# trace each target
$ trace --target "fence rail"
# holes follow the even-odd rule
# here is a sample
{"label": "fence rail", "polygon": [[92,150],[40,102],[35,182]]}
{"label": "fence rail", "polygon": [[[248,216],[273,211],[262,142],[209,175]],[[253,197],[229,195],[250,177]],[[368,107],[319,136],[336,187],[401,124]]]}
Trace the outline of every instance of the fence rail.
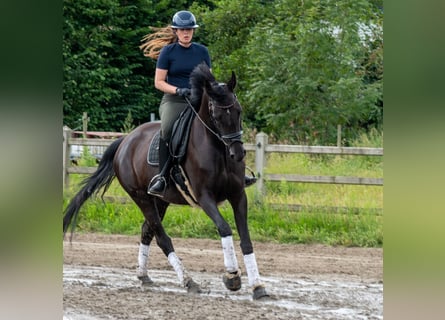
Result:
{"label": "fence rail", "polygon": [[291,182],[313,183],[330,184],[340,184],[363,185],[383,185],[383,179],[381,178],[350,177],[344,176],[321,176],[307,175],[285,174],[265,174],[266,180],[273,181],[278,181],[285,180]]}
{"label": "fence rail", "polygon": [[[255,144],[244,144],[246,151],[255,151],[255,173],[258,179],[256,185],[258,192],[265,193],[264,181],[287,181],[291,182],[308,183],[339,184],[364,185],[372,185],[383,186],[383,178],[336,176],[302,175],[296,174],[264,174],[264,168],[266,167],[267,153],[292,153],[315,154],[347,155],[364,156],[383,156],[383,148],[351,147],[310,146],[292,145],[274,145],[268,144],[268,136],[264,133],[257,134]],[[63,182],[66,187],[69,183],[69,174],[92,174],[96,169],[96,167],[87,167],[71,166],[70,155],[71,146],[75,145],[88,146],[99,146],[106,147],[112,143],[115,139],[72,138],[72,131],[68,128],[64,128],[63,153]],[[116,136],[116,134],[110,133],[110,136]]]}
{"label": "fence rail", "polygon": [[[383,156],[383,148],[354,147],[342,147],[320,146],[287,145],[274,144],[276,145],[266,145],[264,148],[266,152],[281,152],[294,153],[317,154],[346,155],[358,155],[379,156]],[[262,148],[261,142],[258,144],[244,144],[245,149],[248,151],[255,151]]]}
{"label": "fence rail", "polygon": [[350,177],[338,176],[299,175],[297,174],[264,174],[264,168],[266,167],[267,153],[292,153],[315,154],[347,155],[362,156],[383,156],[383,148],[353,147],[308,146],[296,145],[272,145],[268,143],[268,136],[264,133],[257,134],[255,144],[246,144],[245,147],[247,151],[255,151],[255,163],[256,173],[258,176],[257,189],[263,193],[265,192],[264,181],[281,181],[283,180],[292,182],[309,183],[342,184],[365,185],[374,185],[383,186],[383,178]]}

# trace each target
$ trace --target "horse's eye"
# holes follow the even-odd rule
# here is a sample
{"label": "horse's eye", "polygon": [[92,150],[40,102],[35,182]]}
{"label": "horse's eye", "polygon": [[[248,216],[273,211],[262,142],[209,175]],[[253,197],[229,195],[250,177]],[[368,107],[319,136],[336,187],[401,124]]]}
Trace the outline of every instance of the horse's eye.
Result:
{"label": "horse's eye", "polygon": [[214,110],[213,115],[214,119],[218,121],[219,120],[222,118],[222,113],[219,109],[218,111],[215,112]]}

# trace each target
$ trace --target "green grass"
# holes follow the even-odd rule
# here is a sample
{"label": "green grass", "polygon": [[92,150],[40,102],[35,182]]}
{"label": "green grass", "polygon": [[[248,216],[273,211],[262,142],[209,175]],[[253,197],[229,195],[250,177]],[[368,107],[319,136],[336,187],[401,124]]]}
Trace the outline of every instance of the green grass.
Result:
{"label": "green grass", "polygon": [[[260,197],[254,186],[246,189],[249,201],[249,227],[252,240],[282,243],[319,243],[331,245],[370,247],[381,247],[383,243],[383,187],[379,186],[334,185],[281,182],[266,182],[266,197]],[[272,154],[268,156],[266,173],[294,173],[301,174],[373,177],[383,177],[383,162],[381,157],[339,156],[316,156],[293,154]],[[125,204],[103,201],[99,197],[87,201],[80,211],[77,232],[94,232],[124,234],[139,234],[143,217],[136,205],[130,201]],[[171,237],[219,239],[216,228],[202,210],[186,206],[170,205],[163,223],[167,232]],[[77,185],[85,175],[70,175],[70,188],[64,192],[64,207],[78,189]],[[234,230],[234,238],[238,240],[233,214],[229,205],[226,201],[220,207],[220,211]],[[115,179],[105,196],[127,196]],[[296,210],[288,204],[300,204],[300,210]]]}

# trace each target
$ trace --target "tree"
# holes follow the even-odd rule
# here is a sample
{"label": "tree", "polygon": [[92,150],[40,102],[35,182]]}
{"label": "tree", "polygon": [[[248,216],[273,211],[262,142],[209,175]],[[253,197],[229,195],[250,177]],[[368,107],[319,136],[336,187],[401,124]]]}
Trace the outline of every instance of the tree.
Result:
{"label": "tree", "polygon": [[[359,131],[364,122],[376,115],[382,94],[382,62],[379,55],[382,51],[381,11],[377,6],[365,0],[351,1],[298,1],[288,0],[266,1],[237,1],[224,0],[216,1],[218,7],[212,11],[203,11],[203,18],[215,65],[221,65],[227,70],[235,69],[240,76],[241,90],[238,96],[244,106],[246,123],[275,136],[279,139],[300,143],[335,143],[337,124],[344,125],[346,137],[350,138]],[[374,120],[381,121],[377,115]],[[216,72],[221,72],[217,66]]]}
{"label": "tree", "polygon": [[145,58],[139,49],[140,41],[149,30],[149,26],[166,26],[177,10],[190,8],[197,18],[200,27],[193,39],[208,46],[212,59],[215,76],[223,81],[229,78],[232,70],[236,72],[238,80],[237,90],[238,98],[244,107],[244,129],[254,128],[268,133],[278,140],[306,144],[331,144],[336,142],[337,125],[342,124],[344,139],[350,140],[362,130],[381,127],[383,120],[382,84],[383,80],[383,32],[382,28],[383,4],[382,0],[304,0],[225,0],[203,1],[99,0],[63,0],[63,48],[64,70],[63,96],[64,124],[73,128],[80,127],[82,112],[89,112],[91,130],[119,131],[124,125],[128,126],[128,114],[132,115],[134,126],[147,121],[151,112],[157,112],[162,94],[152,86],[156,61]]}
{"label": "tree", "polygon": [[63,96],[64,100],[64,123],[75,128],[82,112],[87,111],[90,116],[92,128],[96,128],[100,124],[104,125],[106,121],[106,112],[105,108],[100,108],[102,101],[109,101],[119,92],[106,86],[105,81],[115,76],[116,70],[108,66],[105,48],[110,46],[109,35],[106,31],[116,9],[116,3],[112,0],[91,1],[87,0],[74,1],[70,0],[65,0],[63,8],[64,23],[63,28],[64,39],[63,44],[64,76]]}
{"label": "tree", "polygon": [[157,112],[162,94],[152,86],[156,62],[144,57],[139,49],[140,41],[144,35],[150,31],[149,26],[159,26],[167,24],[178,7],[188,6],[191,1],[174,1],[128,0],[63,0],[63,59],[64,63],[63,98],[64,123],[70,127],[75,128],[81,125],[80,119],[83,112],[88,112],[90,119],[89,127],[91,130],[120,131],[130,110],[135,125],[148,121],[151,112]]}
{"label": "tree", "polygon": [[[200,28],[197,33],[199,40],[208,46],[213,62],[212,70],[218,79],[229,79],[232,70],[236,70],[237,76],[242,79],[248,64],[243,50],[249,40],[251,30],[270,13],[267,4],[275,2],[270,0],[215,0],[212,7],[195,4],[191,8],[200,20]],[[238,91],[243,90],[243,82],[239,83]]]}

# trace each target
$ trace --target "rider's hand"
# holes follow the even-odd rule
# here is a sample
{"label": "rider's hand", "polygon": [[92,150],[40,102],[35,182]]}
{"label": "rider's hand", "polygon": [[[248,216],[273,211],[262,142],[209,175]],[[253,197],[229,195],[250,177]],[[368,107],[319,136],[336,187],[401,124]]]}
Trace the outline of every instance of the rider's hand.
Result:
{"label": "rider's hand", "polygon": [[192,95],[191,94],[191,90],[188,88],[178,88],[180,87],[176,88],[176,95],[184,97]]}

